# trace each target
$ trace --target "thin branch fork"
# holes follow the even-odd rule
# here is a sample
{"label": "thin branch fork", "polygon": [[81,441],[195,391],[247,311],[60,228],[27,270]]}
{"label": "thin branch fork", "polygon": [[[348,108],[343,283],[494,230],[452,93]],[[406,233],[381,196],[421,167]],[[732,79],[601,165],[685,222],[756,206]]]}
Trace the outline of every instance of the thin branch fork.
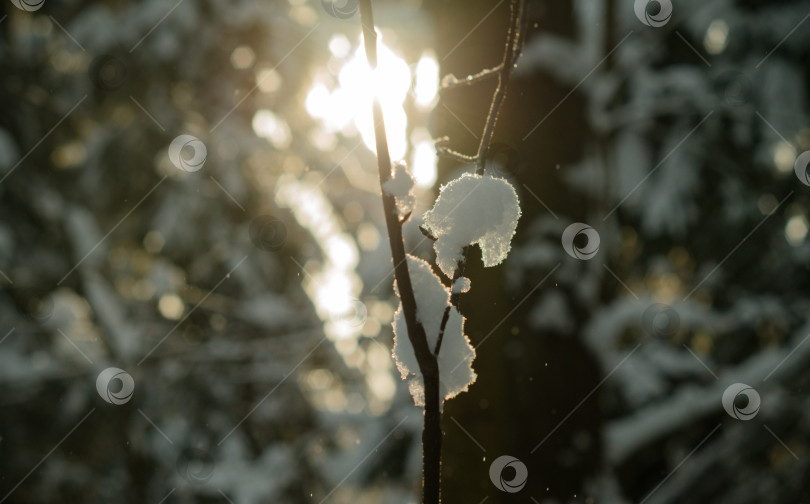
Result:
{"label": "thin branch fork", "polygon": [[[503,104],[510,79],[524,39],[522,27],[525,9],[525,0],[511,0],[509,28],[502,62],[495,67],[483,71],[459,82],[469,81],[470,83],[478,82],[493,75],[497,75],[498,81],[493,97],[478,150],[476,156],[468,156],[445,147],[450,138],[444,136],[436,141],[437,153],[463,162],[476,163],[476,171],[477,175],[483,175],[488,153],[499,114]],[[464,275],[466,260],[468,253],[468,247],[464,247],[462,259],[458,264],[451,281],[451,286]],[[451,305],[458,307],[460,293],[451,293]],[[443,317],[440,334],[444,332],[448,317]]]}
{"label": "thin branch fork", "polygon": [[[440,402],[439,374],[437,357],[450,313],[449,305],[445,310],[436,347],[432,353],[428,344],[425,330],[417,318],[416,302],[407,262],[402,231],[404,219],[400,219],[394,196],[386,192],[382,187],[391,177],[391,162],[381,103],[375,98],[373,105],[373,114],[379,175],[384,213],[394,266],[394,275],[398,288],[409,339],[413,347],[424,385],[425,405],[424,427],[422,436],[423,456],[423,504],[440,504],[441,443]],[[495,126],[507,89],[521,41],[520,34],[525,0],[511,0],[509,29],[503,62],[492,69],[487,69],[462,81],[447,78],[442,88],[447,89],[473,84],[497,75],[498,82],[490,108],[481,142],[476,156],[465,156],[443,146],[441,139],[437,145],[437,152],[477,164],[477,173],[482,174]],[[375,30],[371,0],[358,0],[366,54],[370,68],[377,69],[377,35]],[[463,275],[464,261],[460,261],[453,282]],[[451,305],[458,305],[459,294],[454,292],[451,296]]]}
{"label": "thin branch fork", "polygon": [[518,45],[522,42],[521,31],[521,23],[523,16],[524,0],[512,0],[510,6],[510,21],[503,61],[498,76],[498,83],[494,94],[477,155],[477,161],[476,174],[483,175],[488,152],[499,113],[501,109],[515,64],[515,60],[519,54]]}
{"label": "thin branch fork", "polygon": [[[394,196],[386,192],[382,187],[391,177],[391,161],[387,143],[387,138],[382,109],[379,99],[375,99],[373,105],[373,114],[379,175],[381,187],[383,207],[394,267],[394,274],[398,288],[409,339],[414,349],[418,365],[423,378],[425,394],[425,413],[422,439],[423,451],[423,504],[440,504],[440,479],[442,435],[440,421],[439,373],[437,359],[429,347],[424,328],[418,320],[416,314],[417,308],[412,284],[408,269],[402,231],[402,222],[399,217]],[[375,30],[371,0],[360,0],[359,4],[365,49],[369,65],[373,69],[377,69],[377,35]]]}
{"label": "thin branch fork", "polygon": [[486,80],[492,77],[497,77],[497,85],[495,89],[479,147],[476,154],[472,156],[467,155],[448,148],[445,144],[449,141],[449,137],[442,137],[436,141],[437,154],[463,162],[476,164],[476,174],[483,175],[488,152],[499,114],[506,96],[508,86],[523,40],[522,22],[524,17],[525,0],[511,0],[509,28],[502,62],[494,67],[469,76],[460,80],[451,75],[446,76],[442,82],[441,91],[471,85]]}

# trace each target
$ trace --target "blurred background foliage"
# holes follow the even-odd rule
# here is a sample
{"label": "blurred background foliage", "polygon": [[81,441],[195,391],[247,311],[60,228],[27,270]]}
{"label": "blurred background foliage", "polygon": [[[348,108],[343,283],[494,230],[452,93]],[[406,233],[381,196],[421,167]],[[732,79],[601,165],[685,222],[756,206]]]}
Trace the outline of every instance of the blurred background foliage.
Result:
{"label": "blurred background foliage", "polygon": [[[363,63],[358,17],[334,18],[317,1],[131,0],[45,2],[41,9],[27,13],[5,2],[0,24],[0,502],[417,502],[422,418],[390,361],[393,290],[370,134],[370,75]],[[474,251],[468,272],[473,288],[460,302],[477,356],[478,382],[443,408],[445,502],[801,502],[810,498],[808,371],[808,190],[792,171],[798,155],[810,149],[807,90],[810,73],[810,9],[804,1],[680,0],[664,27],[644,26],[627,1],[528,1],[527,39],[495,136],[488,170],[510,179],[520,194],[523,216],[507,263],[484,271]],[[448,135],[454,150],[475,152],[494,83],[438,93],[439,72],[462,77],[500,62],[508,14],[508,2],[374,2],[384,47],[381,92],[393,155],[407,159],[417,180],[417,208],[405,230],[408,249],[431,260],[431,244],[416,228],[440,184],[471,168],[434,156],[432,138]],[[559,243],[563,228],[576,221],[591,224],[602,238],[598,255],[586,262],[567,256]],[[489,480],[490,461],[507,453],[528,465],[529,483],[517,494],[500,493]],[[728,384],[743,382],[758,390],[763,403],[755,419],[741,422],[725,413],[720,399]],[[96,391],[96,376],[110,366],[130,373],[136,390],[125,405],[107,404]],[[169,155],[169,146],[181,134],[200,138],[207,152],[202,169],[185,172]]]}

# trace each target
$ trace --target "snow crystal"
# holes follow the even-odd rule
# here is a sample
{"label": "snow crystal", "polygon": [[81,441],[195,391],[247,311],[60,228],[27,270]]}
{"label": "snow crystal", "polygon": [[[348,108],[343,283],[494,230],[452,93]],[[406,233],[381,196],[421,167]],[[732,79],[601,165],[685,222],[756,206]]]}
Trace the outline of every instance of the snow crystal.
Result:
{"label": "snow crystal", "polygon": [[501,263],[507,257],[520,215],[519,200],[512,185],[504,179],[488,176],[465,174],[459,178],[443,186],[433,208],[424,215],[425,228],[437,239],[433,245],[437,255],[437,264],[445,275],[452,277],[462,256],[463,247],[478,243],[482,251],[482,259],[485,267],[491,267]]}
{"label": "snow crystal", "polygon": [[471,287],[471,282],[469,278],[465,277],[460,277],[452,284],[452,293],[465,293],[469,291]]}
{"label": "snow crystal", "polygon": [[[440,384],[440,396],[447,400],[466,390],[477,379],[472,367],[475,352],[463,330],[465,319],[455,308],[451,307],[438,357]],[[450,292],[433,272],[429,264],[421,259],[408,255],[408,267],[417,304],[417,317],[425,329],[428,345],[431,351],[435,349],[445,309],[450,305]],[[393,326],[395,335],[393,354],[402,379],[415,374],[408,386],[417,405],[424,405],[424,392],[423,381],[409,337],[401,302],[394,316]]]}
{"label": "snow crystal", "polygon": [[403,216],[412,210],[414,202],[414,197],[412,191],[414,185],[414,181],[404,161],[395,162],[391,178],[383,184],[383,188],[386,193],[395,197],[398,209]]}

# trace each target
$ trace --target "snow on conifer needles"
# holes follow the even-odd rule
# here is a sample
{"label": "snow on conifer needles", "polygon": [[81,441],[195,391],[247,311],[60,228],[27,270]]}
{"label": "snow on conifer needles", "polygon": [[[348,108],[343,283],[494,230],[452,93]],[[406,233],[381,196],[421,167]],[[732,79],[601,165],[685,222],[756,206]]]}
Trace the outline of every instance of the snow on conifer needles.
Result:
{"label": "snow on conifer needles", "polygon": [[511,242],[521,213],[517,194],[512,186],[507,180],[486,175],[465,174],[443,186],[433,208],[424,215],[425,228],[437,239],[434,244],[438,266],[445,275],[452,278],[459,262],[463,257],[463,248],[468,245],[478,244],[482,251],[482,259],[485,267],[491,267],[501,263],[506,257],[511,247]]}
{"label": "snow on conifer needles", "polygon": [[[440,382],[440,397],[446,400],[466,390],[477,379],[472,367],[475,352],[467,336],[463,334],[465,318],[450,303],[450,291],[446,288],[427,262],[414,256],[407,255],[408,267],[417,305],[417,319],[424,328],[429,348],[435,349],[438,341],[441,325],[445,310],[450,306],[450,314],[442,338],[440,350],[437,356]],[[424,405],[424,385],[414,350],[409,338],[401,303],[395,313],[393,325],[395,336],[393,355],[402,378],[412,377],[408,387],[417,405]]]}

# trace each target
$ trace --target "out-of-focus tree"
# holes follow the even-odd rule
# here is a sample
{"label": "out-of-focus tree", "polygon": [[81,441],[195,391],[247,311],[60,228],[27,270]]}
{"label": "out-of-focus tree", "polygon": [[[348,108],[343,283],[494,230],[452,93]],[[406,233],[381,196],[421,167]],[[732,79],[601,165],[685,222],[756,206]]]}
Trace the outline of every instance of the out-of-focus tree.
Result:
{"label": "out-of-focus tree", "polygon": [[[501,403],[502,429],[482,420],[475,405],[455,418],[491,453],[510,453],[528,465],[530,477],[524,492],[549,502],[795,502],[807,497],[807,407],[803,392],[807,385],[807,215],[806,152],[809,148],[807,96],[807,6],[799,1],[760,5],[749,2],[672,2],[638,2],[640,10],[629,3],[583,1],[564,6],[550,2],[531,2],[534,26],[518,66],[514,90],[503,120],[512,129],[495,138],[512,148],[503,169],[523,186],[522,200],[532,201],[517,233],[519,243],[502,277],[513,303],[524,303],[491,336],[482,328],[489,352],[508,378],[500,392],[511,399]],[[455,465],[470,500],[488,490],[486,462]],[[481,451],[459,432],[454,449],[467,454]],[[567,244],[565,230],[576,221],[585,224]],[[491,489],[491,502],[514,497]],[[518,343],[506,339],[509,331],[522,335]],[[552,270],[551,286],[537,286]],[[475,472],[479,485],[469,485],[468,473]]]}
{"label": "out-of-focus tree", "polygon": [[[403,494],[399,479],[412,435],[406,423],[375,457],[398,460],[348,472],[401,419],[389,414],[396,391],[385,344],[359,334],[366,321],[378,331],[393,315],[385,300],[362,303],[356,275],[358,230],[371,242],[375,223],[364,215],[375,200],[350,193],[349,169],[331,172],[340,163],[355,169],[372,159],[368,151],[353,152],[321,132],[303,104],[315,70],[328,60],[330,38],[341,24],[316,2],[197,1],[170,3],[154,0],[102,2],[5,3],[0,22],[0,254],[0,474],[0,502],[216,502],[309,502],[367,487],[371,496]],[[346,288],[332,289],[325,274],[338,258]],[[331,306],[317,296],[332,292]],[[307,213],[308,205],[320,205],[316,214]],[[337,341],[347,330],[354,337]]]}

